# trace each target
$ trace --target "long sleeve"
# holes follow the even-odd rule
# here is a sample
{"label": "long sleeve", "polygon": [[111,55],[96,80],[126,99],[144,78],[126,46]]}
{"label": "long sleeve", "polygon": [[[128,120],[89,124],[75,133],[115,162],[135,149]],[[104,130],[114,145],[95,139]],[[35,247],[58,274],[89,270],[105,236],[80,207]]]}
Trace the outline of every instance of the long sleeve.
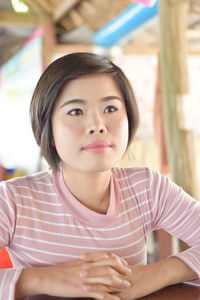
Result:
{"label": "long sleeve", "polygon": [[[164,176],[154,171],[150,170],[150,189],[152,218],[153,222],[152,226],[154,230],[159,229],[163,229],[187,243],[191,247],[185,251],[173,255],[184,261],[191,269],[197,273],[199,278],[200,278],[200,202],[194,199],[181,188]],[[196,285],[200,285],[200,280],[198,280],[187,282]]]}
{"label": "long sleeve", "polygon": [[[15,225],[16,207],[14,199],[12,192],[7,189],[5,183],[1,182],[0,185],[0,249],[4,248],[4,247],[9,245],[9,241],[11,240],[15,229]],[[0,269],[0,299],[5,300],[14,300],[15,298],[14,293],[15,295],[15,285],[20,275],[22,268],[18,268],[16,269]]]}

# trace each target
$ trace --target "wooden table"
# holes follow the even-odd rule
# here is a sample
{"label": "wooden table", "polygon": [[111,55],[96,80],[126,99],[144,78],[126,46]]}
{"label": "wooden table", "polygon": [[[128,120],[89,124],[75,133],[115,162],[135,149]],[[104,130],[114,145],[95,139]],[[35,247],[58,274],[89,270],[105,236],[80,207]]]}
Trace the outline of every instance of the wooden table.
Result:
{"label": "wooden table", "polygon": [[159,291],[144,297],[140,298],[140,300],[200,300],[200,288],[195,287],[193,286],[181,284],[177,284],[179,285],[170,286],[163,289]]}
{"label": "wooden table", "polygon": [[[167,287],[150,295],[137,299],[139,300],[200,300],[200,288],[182,284],[178,284],[173,286]],[[56,297],[44,296],[40,295],[42,296],[36,296],[27,298],[30,300],[75,300],[79,299],[86,300],[91,300],[91,298],[64,298]]]}

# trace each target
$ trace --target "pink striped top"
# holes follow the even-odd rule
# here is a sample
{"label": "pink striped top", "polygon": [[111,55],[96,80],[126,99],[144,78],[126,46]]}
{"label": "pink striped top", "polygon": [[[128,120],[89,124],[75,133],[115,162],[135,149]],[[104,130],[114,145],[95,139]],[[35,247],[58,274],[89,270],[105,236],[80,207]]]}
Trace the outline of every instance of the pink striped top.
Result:
{"label": "pink striped top", "polygon": [[[7,247],[13,263],[13,269],[5,270],[0,270],[0,299],[13,300],[15,284],[23,268],[29,268],[33,266],[52,265],[63,263],[79,258],[82,253],[100,251],[113,252],[127,260],[132,265],[147,264],[146,237],[149,232],[161,228],[182,239],[192,247],[184,252],[175,255],[183,260],[200,276],[200,203],[192,198],[179,187],[164,176],[148,168],[113,168],[110,186],[110,205],[106,215],[96,213],[85,207],[70,193],[65,184],[61,172],[54,173],[50,170],[0,183],[0,248]],[[190,283],[200,285],[200,279]]]}

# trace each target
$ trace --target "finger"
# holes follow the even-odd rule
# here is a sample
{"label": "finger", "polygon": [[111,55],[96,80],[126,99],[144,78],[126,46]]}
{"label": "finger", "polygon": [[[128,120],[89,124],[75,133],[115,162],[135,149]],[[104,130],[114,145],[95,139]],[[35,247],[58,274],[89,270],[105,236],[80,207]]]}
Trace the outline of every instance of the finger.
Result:
{"label": "finger", "polygon": [[107,294],[103,293],[104,294],[100,293],[92,293],[94,294],[90,294],[89,297],[92,298],[99,300],[121,300],[121,298],[117,296],[111,294]]}
{"label": "finger", "polygon": [[90,262],[94,261],[92,262],[97,261],[103,259],[105,259],[109,257],[109,254],[108,254],[104,252],[98,252],[94,253],[85,253],[80,256],[81,259],[85,261],[92,261]]}
{"label": "finger", "polygon": [[83,266],[80,271],[79,273],[80,277],[84,278],[85,277],[89,278],[94,277],[101,277],[110,275],[111,276],[121,276],[123,275],[118,273],[115,269],[110,266],[104,266],[106,265],[98,266],[96,267],[90,264],[89,266]]}
{"label": "finger", "polygon": [[117,277],[120,281],[121,279],[122,283],[121,287],[125,287],[130,286],[129,281],[127,281],[124,279],[122,274],[120,274],[115,270],[112,267],[108,266],[103,266],[99,267],[96,267],[90,268],[86,270],[81,270],[79,273],[80,277],[82,278],[83,282],[88,282],[90,281],[85,281],[90,278],[97,278],[95,277],[103,278],[101,277],[105,278],[110,277],[111,279]]}
{"label": "finger", "polygon": [[83,281],[84,284],[100,284],[104,285],[117,289],[127,288],[131,286],[131,283],[128,281],[120,278],[116,276],[103,276],[105,277],[100,277],[84,278]]}
{"label": "finger", "polygon": [[[99,291],[95,291],[95,289],[95,288],[88,286],[85,285],[84,287],[83,285],[84,293],[87,292],[88,292],[87,298],[88,297],[100,300],[120,300],[122,299],[118,296],[116,295],[108,294],[110,293],[106,291],[106,288],[103,289],[99,288]],[[96,290],[98,289],[97,287]],[[94,291],[92,291],[93,289]]]}
{"label": "finger", "polygon": [[113,257],[118,258],[120,259],[122,263],[126,266],[128,265],[128,262],[124,259],[120,257],[115,254],[111,253],[110,255]]}
{"label": "finger", "polygon": [[127,266],[122,263],[119,257],[115,257],[111,256],[109,258],[103,259],[97,261],[84,264],[81,269],[82,271],[98,267],[104,267],[102,266],[109,267],[107,266],[111,267],[118,272],[126,275],[131,274],[132,270]]}
{"label": "finger", "polygon": [[86,270],[82,270],[79,274],[83,281],[83,283],[95,283],[99,282],[100,283],[109,285],[114,286],[118,288],[123,288],[132,286],[131,285],[131,283],[127,280],[125,280],[121,274],[120,274],[110,266],[100,266],[102,267],[98,267],[90,268]]}
{"label": "finger", "polygon": [[117,256],[116,254],[112,253],[101,252],[97,252],[95,253],[85,253],[80,256],[80,260],[81,259],[85,261],[89,261],[92,262],[104,259],[111,257],[115,257],[116,258],[118,257],[124,265],[128,265],[127,261],[124,259]]}
{"label": "finger", "polygon": [[104,286],[100,284],[95,284],[97,285],[84,285],[83,287],[84,291],[86,291],[90,293],[89,295],[90,297],[94,297],[95,299],[112,300],[118,300],[122,299],[118,296],[110,293],[114,292],[115,291],[110,291],[112,290],[108,287]]}

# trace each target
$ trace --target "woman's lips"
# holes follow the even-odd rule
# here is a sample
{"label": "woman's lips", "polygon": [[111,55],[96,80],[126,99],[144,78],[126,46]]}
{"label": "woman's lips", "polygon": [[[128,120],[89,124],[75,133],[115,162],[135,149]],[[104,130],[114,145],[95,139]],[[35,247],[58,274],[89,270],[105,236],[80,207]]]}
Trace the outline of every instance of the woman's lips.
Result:
{"label": "woman's lips", "polygon": [[112,147],[112,145],[105,141],[94,141],[87,145],[82,148],[84,150],[88,152],[93,152],[97,153],[101,152],[105,152],[107,149]]}

